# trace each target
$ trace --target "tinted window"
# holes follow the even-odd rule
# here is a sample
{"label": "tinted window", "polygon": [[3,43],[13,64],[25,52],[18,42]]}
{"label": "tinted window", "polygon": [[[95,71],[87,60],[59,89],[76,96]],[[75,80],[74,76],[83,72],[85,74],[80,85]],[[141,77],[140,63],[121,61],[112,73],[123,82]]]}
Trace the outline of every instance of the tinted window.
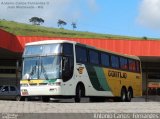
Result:
{"label": "tinted window", "polygon": [[120,68],[126,70],[128,69],[128,63],[126,58],[120,57]]}
{"label": "tinted window", "polygon": [[76,59],[78,63],[83,63],[87,62],[87,52],[86,48],[82,47],[76,46]]}
{"label": "tinted window", "polygon": [[101,53],[101,64],[104,66],[108,67],[110,64],[109,59],[109,55],[104,53]]}
{"label": "tinted window", "polygon": [[129,70],[132,71],[136,71],[136,64],[135,60],[130,60],[129,58]]}
{"label": "tinted window", "polygon": [[62,59],[62,78],[64,82],[67,81],[72,78],[73,74],[74,67],[74,63],[73,50],[73,45],[71,44],[63,44],[63,53],[64,55]]}
{"label": "tinted window", "polygon": [[119,60],[118,56],[116,56],[112,55],[111,58],[111,66],[114,68],[119,68]]}
{"label": "tinted window", "polygon": [[64,55],[69,56],[73,56],[73,45],[71,44],[63,44],[63,51]]}
{"label": "tinted window", "polygon": [[89,52],[89,57],[90,63],[95,64],[99,64],[99,59],[98,52],[91,50]]}
{"label": "tinted window", "polygon": [[10,89],[10,91],[16,91],[15,87],[11,86]]}

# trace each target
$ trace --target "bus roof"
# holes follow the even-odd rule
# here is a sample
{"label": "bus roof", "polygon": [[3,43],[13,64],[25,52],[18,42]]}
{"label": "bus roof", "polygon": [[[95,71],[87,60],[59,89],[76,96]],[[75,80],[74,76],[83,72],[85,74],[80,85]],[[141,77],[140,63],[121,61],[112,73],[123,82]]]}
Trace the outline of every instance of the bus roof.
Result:
{"label": "bus roof", "polygon": [[33,45],[39,45],[46,44],[59,43],[70,43],[74,44],[78,43],[74,41],[62,40],[43,40],[45,41],[40,41],[28,43],[27,42],[26,46]]}
{"label": "bus roof", "polygon": [[90,49],[98,50],[104,52],[111,53],[109,54],[117,55],[129,58],[134,59],[141,60],[136,56],[134,56],[126,54],[119,53],[108,50],[106,50],[98,48],[88,45],[73,41],[65,40],[43,40],[45,41],[40,41],[28,43],[27,42],[26,46],[33,45],[40,45],[45,44],[60,43],[68,43],[77,44],[81,46],[83,46],[87,48],[92,48]]}

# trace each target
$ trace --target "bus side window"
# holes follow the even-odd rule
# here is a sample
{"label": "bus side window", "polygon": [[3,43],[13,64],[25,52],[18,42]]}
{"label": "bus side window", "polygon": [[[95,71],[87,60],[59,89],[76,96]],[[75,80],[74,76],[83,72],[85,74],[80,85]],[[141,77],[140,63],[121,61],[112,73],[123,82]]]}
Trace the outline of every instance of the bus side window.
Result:
{"label": "bus side window", "polygon": [[89,50],[89,60],[91,64],[94,64],[99,65],[99,56],[98,52],[97,52],[93,50]]}
{"label": "bus side window", "polygon": [[73,45],[71,44],[66,44],[68,43],[64,44],[63,45],[63,51],[62,66],[62,78],[64,82],[67,81],[72,78],[73,74],[74,66],[74,62],[73,49]]}
{"label": "bus side window", "polygon": [[86,63],[87,61],[87,52],[86,48],[78,46],[76,46],[76,62],[79,63]]}
{"label": "bus side window", "polygon": [[133,60],[129,59],[129,70],[135,72],[136,70],[136,64],[135,60]]}
{"label": "bus side window", "polygon": [[127,59],[128,58],[120,57],[120,68],[123,70],[128,70],[128,63]]}
{"label": "bus side window", "polygon": [[110,65],[109,55],[105,53],[101,53],[101,65],[105,67],[109,67]]}
{"label": "bus side window", "polygon": [[138,61],[136,61],[136,71],[139,72],[140,72],[140,62]]}
{"label": "bus side window", "polygon": [[119,57],[114,55],[111,55],[111,64],[112,68],[119,68]]}

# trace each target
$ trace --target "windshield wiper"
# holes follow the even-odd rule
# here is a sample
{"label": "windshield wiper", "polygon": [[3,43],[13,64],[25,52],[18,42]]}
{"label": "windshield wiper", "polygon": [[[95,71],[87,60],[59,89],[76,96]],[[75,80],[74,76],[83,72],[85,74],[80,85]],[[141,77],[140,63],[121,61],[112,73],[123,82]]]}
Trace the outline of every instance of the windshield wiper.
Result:
{"label": "windshield wiper", "polygon": [[30,71],[30,76],[34,75],[36,71],[36,66],[37,65],[33,66],[31,72]]}
{"label": "windshield wiper", "polygon": [[30,71],[28,80],[30,80],[33,75],[35,74],[36,70],[36,66],[37,65],[33,66],[31,72]]}
{"label": "windshield wiper", "polygon": [[44,67],[42,61],[41,64],[42,71],[46,80],[48,80],[48,76]]}
{"label": "windshield wiper", "polygon": [[29,72],[29,76],[28,80],[30,80],[32,76],[37,72],[35,71],[39,69],[37,69],[38,64],[36,60],[35,66],[34,64],[33,66],[30,73]]}

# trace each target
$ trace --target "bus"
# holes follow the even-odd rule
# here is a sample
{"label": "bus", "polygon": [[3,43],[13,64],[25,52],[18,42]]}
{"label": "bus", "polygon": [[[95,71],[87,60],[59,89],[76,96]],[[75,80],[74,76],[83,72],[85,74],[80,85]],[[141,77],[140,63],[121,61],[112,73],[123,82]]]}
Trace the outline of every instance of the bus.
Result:
{"label": "bus", "polygon": [[130,56],[117,53],[109,51],[106,51],[87,45],[72,41],[62,40],[45,40],[47,41],[42,41],[27,43],[23,54],[22,73],[22,78],[20,81],[21,94],[22,98],[26,98],[34,96],[40,96],[44,102],[48,102],[50,98],[74,98],[75,102],[80,102],[82,97],[88,97],[92,101],[102,101],[108,98],[112,98],[118,101],[131,101],[131,98],[143,95],[142,94],[142,80],[141,63],[139,58],[135,56]]}

